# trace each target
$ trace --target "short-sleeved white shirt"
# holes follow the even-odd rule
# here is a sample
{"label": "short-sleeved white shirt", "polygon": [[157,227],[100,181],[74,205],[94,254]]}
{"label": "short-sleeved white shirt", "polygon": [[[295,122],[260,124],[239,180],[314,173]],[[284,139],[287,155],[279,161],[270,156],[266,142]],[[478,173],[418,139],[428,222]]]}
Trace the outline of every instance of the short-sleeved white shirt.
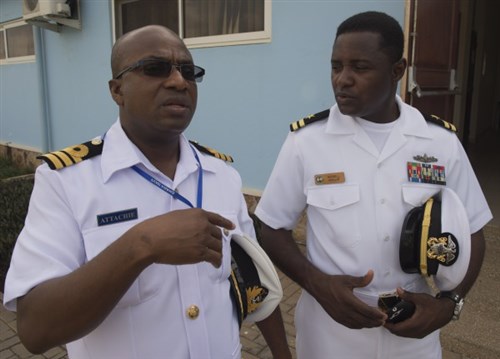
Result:
{"label": "short-sleeved white shirt", "polygon": [[[483,194],[463,148],[454,133],[434,124],[427,123],[418,110],[403,103],[400,98],[396,97],[401,113],[380,153],[360,125],[352,117],[342,115],[336,105],[332,107],[328,120],[315,122],[287,136],[255,213],[264,222],[273,228],[293,229],[305,208],[307,212],[307,256],[324,273],[362,276],[370,269],[374,269],[374,279],[367,287],[355,290],[356,294],[369,305],[375,306],[379,294],[393,291],[398,287],[419,292],[425,291],[425,284],[418,274],[406,274],[401,270],[399,262],[399,243],[404,217],[412,207],[421,205],[441,188],[443,184],[410,182],[408,175],[408,162],[416,162],[414,156],[436,157],[432,165],[444,168],[445,185],[456,192],[466,207],[472,233],[481,229],[492,217]],[[307,347],[309,351],[301,353],[308,358],[324,358],[330,348],[349,348],[350,357],[355,357],[356,352],[364,353],[356,342],[364,332],[375,333],[371,330],[353,331],[335,323],[308,293],[304,293],[296,311],[297,346]],[[326,184],[315,183],[315,175],[336,174],[343,175],[345,179]],[[347,345],[345,338],[352,338],[354,346]],[[375,348],[362,344],[368,353]],[[379,327],[378,331],[388,331]],[[425,344],[435,350],[435,346]],[[339,335],[342,330],[346,336]]]}
{"label": "short-sleeved white shirt", "polygon": [[[4,300],[7,309],[15,310],[16,299],[46,280],[68,274],[92,259],[130,228],[143,220],[175,210],[188,208],[186,204],[172,197],[147,181],[130,168],[136,164],[162,183],[177,191],[196,206],[199,169],[192,148],[184,136],[181,137],[181,154],[173,182],[156,169],[127,137],[118,120],[105,135],[102,154],[61,170],[51,170],[44,164],[37,169],[34,187],[25,226],[17,241],[6,281]],[[214,358],[241,358],[238,321],[229,294],[230,253],[229,236],[223,236],[223,264],[219,269],[206,262],[190,265],[151,265],[142,272],[103,323],[91,333],[77,341],[67,344],[69,355],[74,358]],[[236,170],[220,160],[197,151],[203,171],[203,209],[218,213],[234,222],[237,227],[232,233],[256,235],[241,191],[241,179]],[[99,226],[97,216],[120,212],[129,214],[136,211],[138,218]],[[185,312],[191,304],[199,307],[199,317],[190,320]]]}

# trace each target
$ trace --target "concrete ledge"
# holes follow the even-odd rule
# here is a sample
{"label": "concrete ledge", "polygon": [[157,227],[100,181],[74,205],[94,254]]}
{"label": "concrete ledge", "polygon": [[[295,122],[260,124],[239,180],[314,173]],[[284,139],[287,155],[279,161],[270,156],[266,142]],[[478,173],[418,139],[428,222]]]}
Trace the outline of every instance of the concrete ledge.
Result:
{"label": "concrete ledge", "polygon": [[18,166],[35,170],[42,162],[35,157],[41,154],[38,150],[31,148],[13,145],[9,143],[0,143],[0,157],[8,159]]}

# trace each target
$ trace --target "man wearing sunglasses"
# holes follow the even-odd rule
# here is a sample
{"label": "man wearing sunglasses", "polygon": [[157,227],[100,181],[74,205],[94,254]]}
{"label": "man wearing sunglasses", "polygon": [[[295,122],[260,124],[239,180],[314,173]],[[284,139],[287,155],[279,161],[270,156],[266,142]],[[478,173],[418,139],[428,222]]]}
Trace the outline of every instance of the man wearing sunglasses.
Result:
{"label": "man wearing sunglasses", "polygon": [[[148,26],[125,34],[113,46],[111,61],[113,78],[108,82],[111,95],[119,108],[119,118],[104,135],[86,143],[41,156],[48,163],[38,168],[25,227],[18,239],[6,283],[5,304],[8,309],[18,309],[18,334],[29,351],[41,353],[55,346],[66,344],[70,358],[183,358],[216,359],[241,357],[238,318],[230,296],[231,250],[231,234],[255,234],[241,190],[241,180],[238,173],[223,161],[205,153],[211,152],[222,158],[228,158],[189,142],[183,135],[195,112],[197,101],[197,82],[201,81],[205,71],[194,64],[190,52],[175,33],[161,26]],[[278,306],[269,317],[258,324],[276,358],[291,358]]]}
{"label": "man wearing sunglasses", "polygon": [[[331,108],[293,123],[255,213],[265,224],[262,230],[262,245],[279,268],[304,288],[296,308],[297,354],[299,359],[350,358],[440,358],[439,329],[458,316],[464,297],[473,284],[481,267],[484,251],[483,227],[492,216],[472,168],[451,124],[435,118],[426,118],[416,109],[404,103],[396,94],[398,83],[405,71],[406,61],[403,57],[404,34],[397,21],[388,15],[377,12],[366,12],[349,17],[338,27],[331,57],[331,81],[336,103]],[[444,188],[455,191],[466,209],[470,230],[468,234],[472,250],[467,273],[460,283],[435,297],[420,273],[408,274],[401,269],[399,258],[400,237],[405,216],[410,209],[420,206]],[[307,213],[307,257],[301,254],[291,233],[305,209]],[[402,305],[394,308],[407,319],[398,323],[390,323],[388,313],[378,308],[379,298],[386,304],[388,298],[403,299]]]}

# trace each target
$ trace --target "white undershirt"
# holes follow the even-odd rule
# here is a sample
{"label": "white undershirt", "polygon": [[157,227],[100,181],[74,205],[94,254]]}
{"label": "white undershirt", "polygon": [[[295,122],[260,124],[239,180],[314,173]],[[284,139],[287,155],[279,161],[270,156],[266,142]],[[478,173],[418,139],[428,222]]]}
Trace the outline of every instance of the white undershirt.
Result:
{"label": "white undershirt", "polygon": [[391,132],[397,121],[397,120],[387,123],[377,123],[373,122],[360,118],[355,118],[358,124],[363,128],[374,144],[380,154]]}

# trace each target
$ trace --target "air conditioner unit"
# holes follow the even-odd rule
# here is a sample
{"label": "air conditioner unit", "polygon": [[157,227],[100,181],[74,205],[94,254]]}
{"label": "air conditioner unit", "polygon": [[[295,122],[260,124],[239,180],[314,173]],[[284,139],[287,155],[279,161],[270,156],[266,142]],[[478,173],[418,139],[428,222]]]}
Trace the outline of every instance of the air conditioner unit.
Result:
{"label": "air conditioner unit", "polygon": [[58,17],[67,18],[71,16],[71,10],[66,0],[23,0],[23,19],[26,20],[48,16],[51,17]]}
{"label": "air conditioner unit", "polygon": [[81,29],[80,10],[80,0],[22,0],[23,4],[23,20],[35,26],[43,27],[55,31],[59,31],[61,25],[72,27],[77,29]]}

